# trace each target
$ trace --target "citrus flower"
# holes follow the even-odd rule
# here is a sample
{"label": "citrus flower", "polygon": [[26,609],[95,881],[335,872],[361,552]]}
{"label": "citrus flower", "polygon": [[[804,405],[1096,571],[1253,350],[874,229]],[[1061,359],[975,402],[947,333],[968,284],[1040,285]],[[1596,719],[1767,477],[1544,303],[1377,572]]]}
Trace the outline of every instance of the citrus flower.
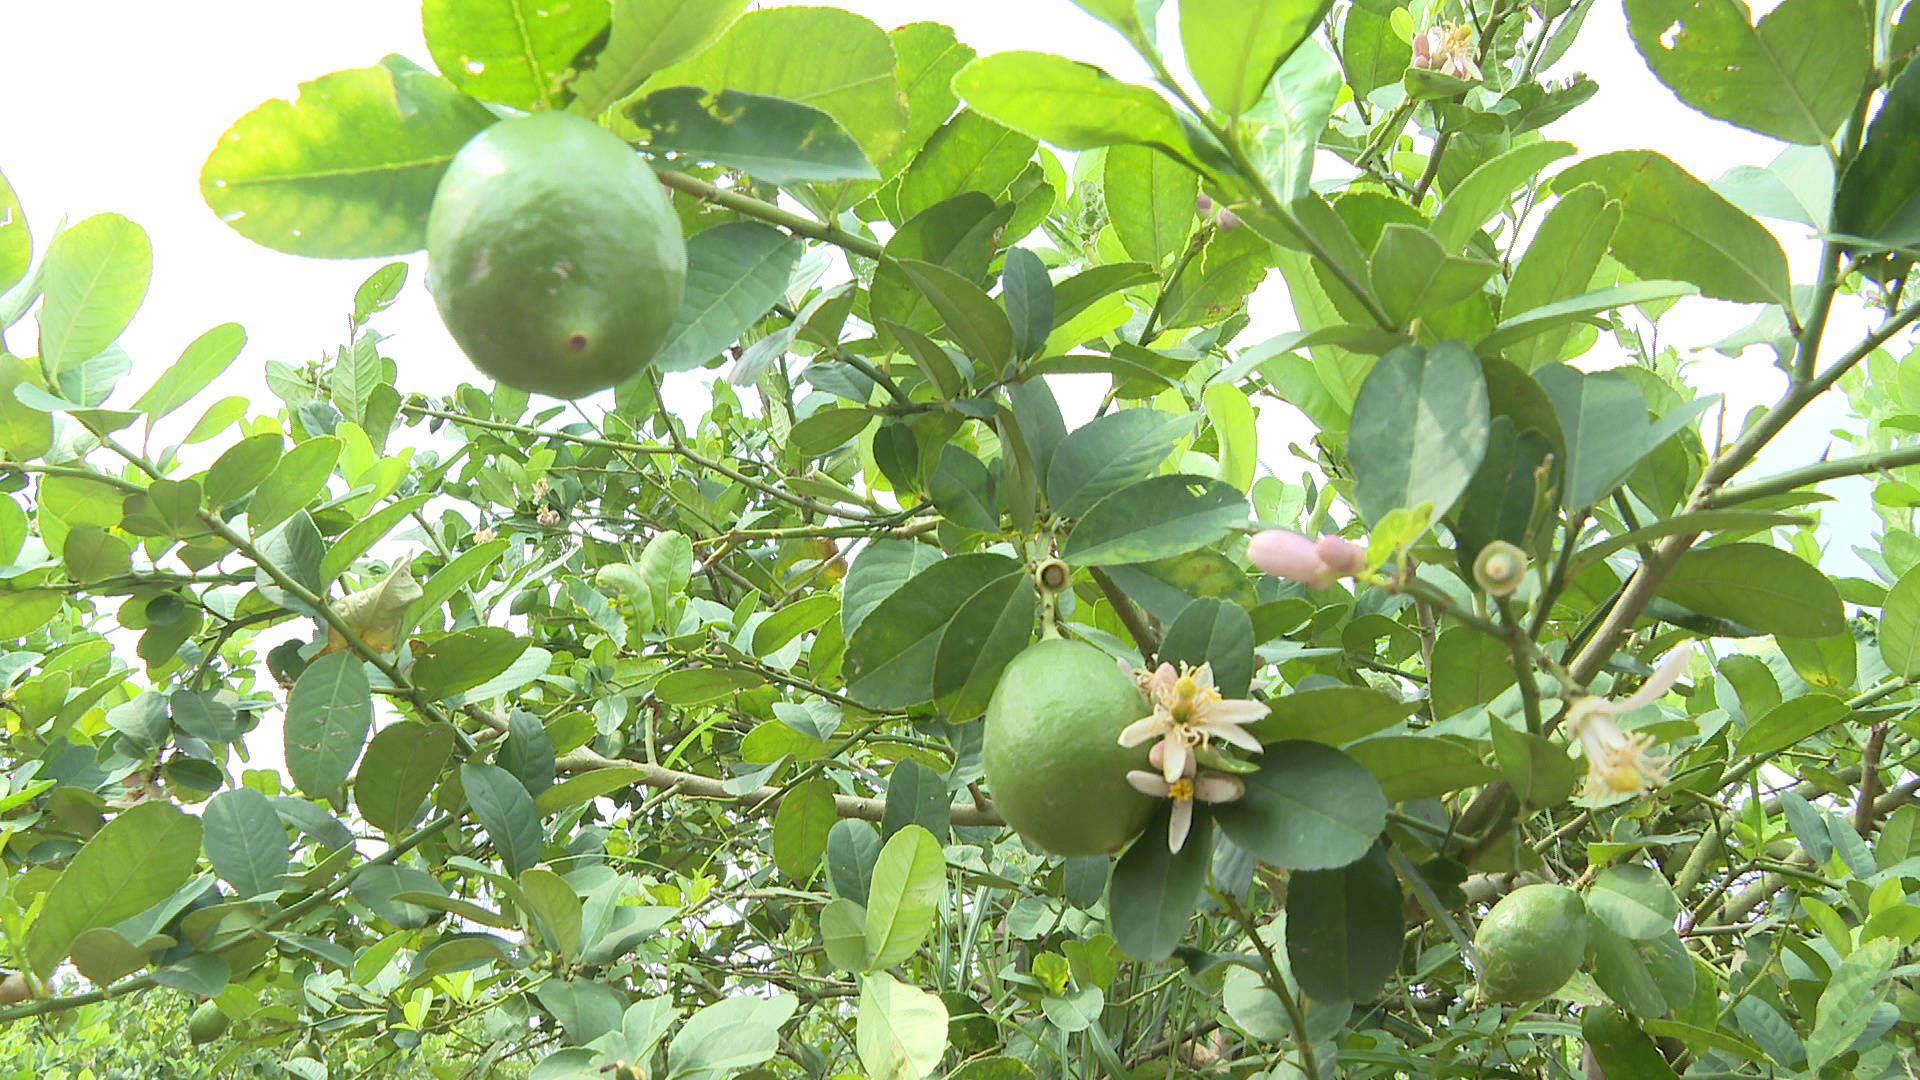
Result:
{"label": "citrus flower", "polygon": [[1435,71],[1464,81],[1479,81],[1483,76],[1474,59],[1473,30],[1469,25],[1458,23],[1438,24],[1415,36],[1412,45],[1412,67]]}
{"label": "citrus flower", "polygon": [[1153,712],[1123,728],[1118,740],[1121,746],[1133,747],[1152,739],[1161,740],[1152,751],[1168,785],[1193,771],[1193,749],[1214,736],[1254,753],[1262,750],[1260,742],[1240,726],[1265,717],[1270,707],[1254,701],[1224,699],[1214,684],[1210,662],[1196,668],[1183,663],[1178,671],[1168,662],[1151,671],[1136,671],[1131,674],[1153,704]]}
{"label": "citrus flower", "polygon": [[1672,758],[1648,753],[1654,740],[1643,732],[1626,733],[1618,725],[1616,719],[1655,701],[1672,686],[1684,670],[1691,653],[1691,641],[1672,650],[1651,677],[1633,695],[1617,703],[1595,695],[1582,696],[1569,705],[1564,723],[1570,735],[1579,740],[1589,768],[1580,797],[1598,807],[1643,795],[1667,781],[1665,770]]}
{"label": "citrus flower", "polygon": [[1255,534],[1248,541],[1248,558],[1256,568],[1267,574],[1303,583],[1315,588],[1326,588],[1336,577],[1357,575],[1365,571],[1367,564],[1366,547],[1338,535],[1323,535],[1317,541],[1287,530],[1269,529]]}
{"label": "citrus flower", "polygon": [[1150,762],[1164,770],[1162,774],[1141,770],[1131,770],[1126,775],[1127,781],[1137,790],[1146,795],[1173,800],[1168,836],[1169,850],[1175,853],[1180,851],[1190,831],[1194,801],[1221,803],[1235,801],[1244,794],[1245,786],[1239,778],[1226,774],[1211,772],[1201,773],[1192,768],[1193,763],[1189,755],[1187,773],[1169,778],[1164,774],[1167,742],[1154,745],[1150,753]]}

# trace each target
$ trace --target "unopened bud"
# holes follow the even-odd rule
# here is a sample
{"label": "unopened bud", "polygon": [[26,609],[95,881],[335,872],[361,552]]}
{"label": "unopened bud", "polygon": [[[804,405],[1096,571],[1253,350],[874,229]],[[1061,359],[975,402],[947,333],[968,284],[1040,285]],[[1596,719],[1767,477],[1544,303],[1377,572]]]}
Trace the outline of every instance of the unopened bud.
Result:
{"label": "unopened bud", "polygon": [[1524,551],[1509,542],[1496,540],[1486,545],[1477,555],[1473,568],[1474,581],[1483,591],[1493,597],[1511,596],[1519,587],[1527,571],[1529,561]]}
{"label": "unopened bud", "polygon": [[1359,575],[1368,568],[1367,547],[1338,535],[1328,534],[1320,536],[1314,545],[1315,552],[1324,564],[1338,575],[1345,576]]}
{"label": "unopened bud", "polygon": [[1285,530],[1271,529],[1254,534],[1248,541],[1248,558],[1256,568],[1267,574],[1323,589],[1331,584],[1335,573],[1320,557],[1313,541],[1302,535]]}

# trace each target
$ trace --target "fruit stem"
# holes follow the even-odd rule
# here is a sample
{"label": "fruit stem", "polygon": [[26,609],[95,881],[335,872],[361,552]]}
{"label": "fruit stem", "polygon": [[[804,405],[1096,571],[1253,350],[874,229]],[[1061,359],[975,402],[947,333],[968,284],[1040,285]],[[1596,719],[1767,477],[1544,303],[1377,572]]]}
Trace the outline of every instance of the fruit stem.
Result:
{"label": "fruit stem", "polygon": [[1049,558],[1036,565],[1032,572],[1032,579],[1041,604],[1042,640],[1058,639],[1064,637],[1058,625],[1059,596],[1071,585],[1071,569],[1059,559]]}

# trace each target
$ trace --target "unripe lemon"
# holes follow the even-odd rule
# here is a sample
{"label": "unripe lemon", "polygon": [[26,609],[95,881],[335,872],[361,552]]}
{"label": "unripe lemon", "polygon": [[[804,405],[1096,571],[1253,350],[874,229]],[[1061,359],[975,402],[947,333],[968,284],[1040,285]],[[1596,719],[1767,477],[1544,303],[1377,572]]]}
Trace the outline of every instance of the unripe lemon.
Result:
{"label": "unripe lemon", "polygon": [[1064,856],[1104,855],[1117,850],[1142,830],[1159,802],[1135,790],[1124,778],[1129,769],[1149,770],[1147,745],[1124,749],[1116,742],[1122,729],[1152,711],[1144,695],[1111,656],[1088,644],[1051,638],[1022,651],[1007,665],[985,711],[983,766],[994,804],[1009,826],[1036,847]]}
{"label": "unripe lemon", "polygon": [[188,1029],[191,1041],[197,1045],[203,1045],[219,1038],[226,1032],[230,1024],[230,1019],[214,1002],[209,1000],[199,1005],[191,1015]]}
{"label": "unripe lemon", "polygon": [[428,221],[429,284],[442,318],[464,352],[481,371],[509,386],[562,398],[576,398],[617,384],[637,375],[652,360],[682,303],[687,255],[680,225],[654,173],[622,139],[591,121],[569,113],[543,112],[495,123],[474,137],[456,154],[438,186]]}
{"label": "unripe lemon", "polygon": [[1584,960],[1588,935],[1587,912],[1580,896],[1568,888],[1539,882],[1518,889],[1499,900],[1481,923],[1475,936],[1479,996],[1485,1001],[1526,1002],[1547,997],[1564,985]]}

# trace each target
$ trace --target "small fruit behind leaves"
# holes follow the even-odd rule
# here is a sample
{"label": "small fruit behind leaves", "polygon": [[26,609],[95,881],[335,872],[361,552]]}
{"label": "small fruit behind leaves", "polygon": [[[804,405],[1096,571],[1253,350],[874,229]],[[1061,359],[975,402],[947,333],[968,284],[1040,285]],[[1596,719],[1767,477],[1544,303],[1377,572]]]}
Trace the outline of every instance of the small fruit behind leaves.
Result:
{"label": "small fruit behind leaves", "polygon": [[995,806],[1011,828],[1036,847],[1065,856],[1104,855],[1118,850],[1142,830],[1160,801],[1136,791],[1125,778],[1128,771],[1149,768],[1148,747],[1120,747],[1119,731],[1152,711],[1143,693],[1112,657],[1089,644],[1052,638],[1022,651],[1006,667],[986,709],[982,764]]}
{"label": "small fruit behind leaves", "polygon": [[437,190],[428,221],[429,285],[443,319],[460,347],[481,371],[507,385],[556,397],[577,398],[624,382],[648,366],[674,320],[685,289],[686,251],[680,225],[653,171],[617,136],[582,116],[545,112],[498,122],[474,137],[455,155]]}
{"label": "small fruit behind leaves", "polygon": [[1479,996],[1482,1000],[1512,1003],[1532,1001],[1547,997],[1562,987],[1584,960],[1588,935],[1587,912],[1580,895],[1562,886],[1536,882],[1516,890],[1499,900],[1481,923],[1475,936]]}
{"label": "small fruit behind leaves", "polygon": [[230,1019],[215,1002],[209,1000],[200,1004],[191,1015],[188,1028],[191,1041],[196,1045],[203,1045],[212,1042],[225,1034],[230,1025]]}

